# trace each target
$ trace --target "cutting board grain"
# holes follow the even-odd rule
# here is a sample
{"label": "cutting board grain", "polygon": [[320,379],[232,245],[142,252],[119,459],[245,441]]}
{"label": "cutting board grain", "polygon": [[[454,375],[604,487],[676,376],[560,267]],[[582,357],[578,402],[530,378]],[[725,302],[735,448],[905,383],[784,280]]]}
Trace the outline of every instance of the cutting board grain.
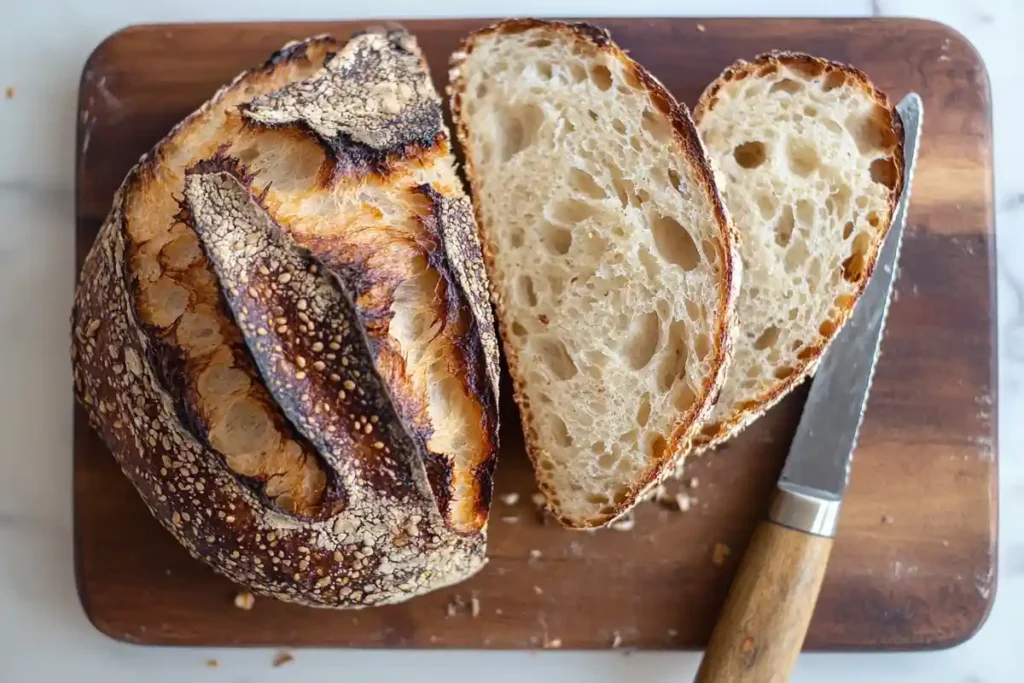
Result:
{"label": "cutting board grain", "polygon": [[[915,20],[755,20],[597,19],[681,100],[692,105],[705,85],[733,60],[774,48],[802,50],[858,65],[895,99],[914,89],[925,99],[925,128],[897,289],[838,537],[806,645],[812,649],[899,649],[949,647],[971,636],[987,616],[995,592],[996,482],[994,254],[990,91],[979,54],[959,35],[941,25]],[[259,599],[251,613],[233,607],[234,587],[188,556],[150,516],[111,457],[77,410],[74,455],[75,536],[78,584],[85,610],[96,627],[115,638],[141,643],[213,645],[295,645],[392,647],[535,648],[559,639],[563,648],[683,648],[704,646],[743,550],[765,507],[807,393],[798,391],[726,448],[688,464],[698,504],[685,515],[644,504],[632,532],[573,533],[539,521],[529,499],[534,487],[512,403],[505,401],[498,490],[522,494],[514,506],[495,498],[488,564],[478,577],[402,605],[357,612],[316,611]],[[88,60],[81,83],[77,144],[77,256],[80,265],[122,177],[137,158],[220,85],[291,39],[324,32],[343,36],[364,25],[351,22],[142,26],[125,29],[103,42]],[[439,86],[446,82],[446,61],[460,38],[485,20],[406,21],[420,39]],[[733,550],[721,564],[713,562],[717,543]],[[479,616],[466,606],[477,599]]]}

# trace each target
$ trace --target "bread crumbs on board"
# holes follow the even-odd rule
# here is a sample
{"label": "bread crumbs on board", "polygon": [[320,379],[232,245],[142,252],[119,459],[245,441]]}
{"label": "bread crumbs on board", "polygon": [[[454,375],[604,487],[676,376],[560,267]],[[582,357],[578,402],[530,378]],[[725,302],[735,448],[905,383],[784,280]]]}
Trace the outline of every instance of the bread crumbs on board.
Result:
{"label": "bread crumbs on board", "polygon": [[284,651],[279,651],[275,656],[272,662],[273,667],[277,668],[288,664],[294,661],[294,656],[288,652]]}
{"label": "bread crumbs on board", "polygon": [[239,591],[234,598],[234,604],[236,608],[246,611],[250,611],[253,609],[255,602],[255,598],[251,592],[247,591]]}
{"label": "bread crumbs on board", "polygon": [[722,543],[716,543],[713,549],[712,558],[712,563],[718,566],[722,566],[731,551],[729,547]]}

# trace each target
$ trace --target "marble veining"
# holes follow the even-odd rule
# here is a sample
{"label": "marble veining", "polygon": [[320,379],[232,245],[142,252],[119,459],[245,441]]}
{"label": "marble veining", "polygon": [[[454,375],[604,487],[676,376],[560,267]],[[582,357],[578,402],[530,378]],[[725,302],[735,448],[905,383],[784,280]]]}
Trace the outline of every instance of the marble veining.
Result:
{"label": "marble veining", "polygon": [[[87,623],[75,593],[72,562],[70,480],[71,411],[67,329],[72,290],[74,117],[78,80],[87,54],[109,33],[132,22],[352,18],[375,12],[379,16],[490,16],[497,10],[472,0],[447,0],[431,4],[402,0],[371,8],[321,0],[283,5],[277,0],[250,0],[243,4],[214,0],[88,3],[55,1],[9,3],[0,22],[0,318],[0,586],[0,680],[5,682],[103,680],[112,682],[201,680],[220,681],[281,680],[284,675],[331,680],[393,680],[413,670],[420,681],[450,681],[454,672],[486,670],[491,681],[545,680],[620,681],[637,675],[651,681],[690,680],[698,663],[697,653],[576,654],[301,651],[282,669],[273,668],[274,651],[147,648],[119,644],[99,634]],[[808,655],[800,659],[794,681],[862,682],[1008,683],[1024,676],[1024,655],[1017,616],[1024,608],[1024,347],[1024,187],[1018,161],[1024,157],[1024,127],[1018,124],[1024,104],[1024,3],[1014,0],[779,0],[768,4],[751,0],[638,0],[632,3],[517,0],[499,10],[516,16],[643,15],[918,16],[942,21],[962,32],[982,53],[992,82],[994,111],[1000,375],[999,384],[1000,555],[998,576],[966,577],[980,590],[998,592],[990,619],[978,635],[960,648],[936,653]],[[118,104],[115,84],[101,83],[99,106],[116,111]],[[917,568],[894,558],[893,575],[906,580]],[[980,452],[991,452],[990,444],[977,444]]]}

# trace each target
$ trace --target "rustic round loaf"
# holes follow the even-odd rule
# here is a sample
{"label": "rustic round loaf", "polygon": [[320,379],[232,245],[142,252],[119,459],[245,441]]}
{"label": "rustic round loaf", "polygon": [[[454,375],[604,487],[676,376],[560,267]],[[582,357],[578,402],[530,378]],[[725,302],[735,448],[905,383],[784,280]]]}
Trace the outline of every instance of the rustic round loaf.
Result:
{"label": "rustic round loaf", "polygon": [[349,608],[396,602],[467,578],[482,567],[497,440],[498,356],[486,280],[471,207],[457,177],[438,98],[415,39],[399,28],[359,33],[344,45],[323,36],[285,46],[262,67],[242,74],[178,126],[129,172],[82,268],[72,318],[72,349],[76,394],[96,428],[155,517],[195,556],[254,592],[308,605]]}

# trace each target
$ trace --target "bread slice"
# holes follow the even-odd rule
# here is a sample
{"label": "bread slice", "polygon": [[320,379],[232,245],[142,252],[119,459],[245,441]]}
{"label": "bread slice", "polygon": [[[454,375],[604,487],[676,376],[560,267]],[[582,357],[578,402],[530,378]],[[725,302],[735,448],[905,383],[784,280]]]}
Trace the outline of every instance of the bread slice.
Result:
{"label": "bread slice", "polygon": [[323,36],[288,45],[262,66],[241,75],[180,124],[129,172],[85,261],[74,301],[72,354],[76,392],[95,427],[156,518],[196,557],[257,593],[313,606],[355,608],[398,602],[466,578],[484,566],[487,518],[497,446],[498,350],[484,268],[470,203],[455,172],[440,100],[415,39],[400,27],[363,32],[345,43]]}
{"label": "bread slice", "polygon": [[470,36],[452,59],[451,84],[453,113],[464,150],[504,345],[530,455],[552,512],[567,526],[585,528],[604,524],[628,509],[690,443],[691,436],[717,394],[730,352],[730,317],[738,283],[732,229],[689,114],[655,79],[629,58],[601,30],[582,24],[520,20],[503,22]]}
{"label": "bread slice", "polygon": [[737,61],[702,93],[694,118],[716,167],[718,182],[739,234],[744,276],[738,305],[735,355],[723,392],[695,443],[700,447],[711,447],[734,435],[814,371],[824,350],[850,315],[872,271],[903,186],[903,133],[901,120],[886,95],[873,86],[865,74],[851,67],[802,54],[776,52],[759,56],[752,62]]}

